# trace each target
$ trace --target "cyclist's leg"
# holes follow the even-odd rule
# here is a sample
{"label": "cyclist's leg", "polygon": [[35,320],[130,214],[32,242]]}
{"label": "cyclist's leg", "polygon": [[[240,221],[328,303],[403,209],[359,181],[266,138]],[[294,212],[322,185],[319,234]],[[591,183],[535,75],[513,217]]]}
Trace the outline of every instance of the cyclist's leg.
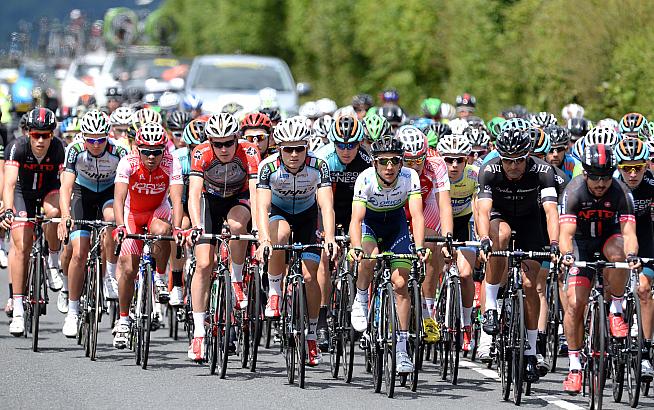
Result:
{"label": "cyclist's leg", "polygon": [[[45,225],[44,226],[44,233],[50,250],[49,261],[49,265],[50,267],[59,269],[60,265],[59,259],[60,247],[61,244],[57,236],[57,228],[58,224],[50,223]],[[59,202],[59,190],[53,190],[46,194],[43,200],[43,207],[45,215],[48,218],[60,217]]]}
{"label": "cyclist's leg", "polygon": [[472,338],[472,315],[475,292],[475,284],[472,275],[473,267],[476,260],[476,253],[474,249],[460,248],[457,253],[456,258],[457,267],[459,271],[462,303],[462,316],[464,331],[464,337],[463,350],[468,351],[472,350],[474,346],[474,341]]}
{"label": "cyclist's leg", "polygon": [[[129,311],[134,291],[134,285],[138,268],[139,260],[142,254],[143,242],[130,239],[124,239],[122,243],[117,268],[120,318],[118,324],[129,325]],[[143,227],[147,224],[150,217],[150,213],[132,213],[129,208],[125,208],[125,215],[124,217],[126,228],[129,233],[138,234],[143,233]]]}
{"label": "cyclist's leg", "polygon": [[[268,299],[265,311],[265,317],[279,317],[279,303],[282,293],[281,287],[285,268],[285,252],[280,250],[271,252],[268,268],[268,280],[269,284]],[[291,228],[286,218],[290,217],[281,210],[273,205],[271,208],[270,225],[270,231],[271,241],[273,245],[288,244],[291,236]]]}
{"label": "cyclist's leg", "polygon": [[13,289],[14,303],[13,317],[23,317],[23,299],[26,294],[27,265],[33,241],[33,228],[31,224],[21,223],[14,223],[11,230],[11,246],[9,264],[9,269]]}
{"label": "cyclist's leg", "polygon": [[[181,255],[184,257],[177,259],[176,256],[176,252],[171,253],[171,274],[169,279],[168,286],[170,293],[170,304],[174,306],[183,305],[183,285],[184,277],[183,272],[186,261],[186,255]],[[190,219],[186,213],[185,213],[182,219],[181,229],[186,230],[190,227]],[[188,254],[188,246],[185,253]]]}
{"label": "cyclist's leg", "polygon": [[[506,258],[491,257],[486,266],[485,284],[484,331],[490,334],[496,333],[498,329],[497,296],[502,282],[503,284],[507,269],[506,262]],[[498,217],[493,219],[493,213],[491,213],[490,237],[493,244],[493,250],[503,250],[508,248],[511,235],[511,227],[508,222]]]}
{"label": "cyclist's leg", "polygon": [[[356,293],[352,307],[351,318],[351,322],[354,329],[359,332],[366,331],[368,313],[369,289],[373,276],[373,272],[376,262],[375,260],[363,260],[359,263],[356,282]],[[364,255],[376,255],[380,252],[377,243],[376,234],[364,221],[362,232],[362,247]]]}
{"label": "cyclist's leg", "polygon": [[[623,299],[626,283],[629,276],[629,271],[622,269],[605,269],[604,273],[605,283],[605,288],[608,292],[607,301],[610,297],[610,303],[609,324],[611,335],[618,337],[626,337],[628,330],[628,326],[622,315],[623,311],[622,306]],[[602,249],[603,254],[609,262],[622,262],[627,258],[624,252],[623,237],[619,234],[614,234],[607,239]]]}
{"label": "cyclist's leg", "polygon": [[[156,271],[154,277],[154,284],[159,303],[167,303],[169,296],[168,289],[164,279],[171,249],[171,241],[158,241],[152,252],[156,262]],[[170,235],[172,230],[171,217],[171,209],[168,201],[164,201],[152,214],[150,221],[148,223],[148,231],[154,235]]]}
{"label": "cyclist's leg", "polygon": [[[231,281],[235,292],[236,302],[236,308],[242,309],[247,306],[247,296],[243,287],[243,270],[248,242],[244,241],[230,241],[229,245],[231,256],[230,265]],[[248,203],[244,201],[230,208],[227,214],[227,220],[231,234],[246,234],[251,215]]]}
{"label": "cyclist's leg", "polygon": [[[437,342],[440,338],[440,331],[436,322],[433,317],[433,312],[436,289],[439,283],[439,279],[442,273],[444,262],[440,248],[433,242],[428,242],[424,245],[432,250],[432,258],[425,265],[425,275],[421,290],[421,294],[423,326],[425,333],[425,340],[430,343]],[[435,230],[425,227],[425,236],[433,236],[438,234]]]}

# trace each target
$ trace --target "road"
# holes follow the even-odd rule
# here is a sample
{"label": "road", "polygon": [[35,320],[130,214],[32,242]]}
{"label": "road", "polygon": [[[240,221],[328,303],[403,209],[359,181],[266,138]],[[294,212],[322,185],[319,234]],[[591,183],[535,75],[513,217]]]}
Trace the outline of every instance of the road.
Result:
{"label": "road", "polygon": [[[0,334],[0,361],[3,365],[0,381],[0,409],[65,408],[71,409],[133,407],[150,409],[217,407],[232,403],[235,408],[335,409],[344,408],[380,409],[394,405],[410,405],[412,409],[433,408],[440,405],[460,409],[515,409],[514,404],[501,401],[497,373],[463,359],[457,387],[440,380],[434,365],[426,364],[417,393],[398,386],[394,400],[373,392],[369,375],[364,371],[361,351],[357,353],[353,382],[349,385],[331,378],[327,354],[321,367],[307,369],[306,390],[287,385],[283,358],[276,349],[262,349],[256,374],[239,368],[235,360],[229,367],[226,380],[209,374],[208,367],[190,362],[186,357],[187,344],[169,339],[167,328],[154,332],[148,370],[136,366],[131,351],[112,349],[108,320],[101,322],[97,362],[91,362],[74,340],[65,338],[61,332],[63,317],[52,302],[42,322],[40,352],[31,352],[31,339],[15,338],[8,333],[8,319],[2,315]],[[561,393],[564,374],[559,373],[549,375],[534,387],[532,395],[524,398],[522,407],[529,408],[577,409],[585,407],[587,402],[583,396],[571,397]],[[7,301],[6,269],[0,272],[0,300]],[[623,404],[614,404],[610,399],[610,386],[605,392],[607,409],[629,408]],[[640,407],[654,407],[654,400],[647,396]],[[566,365],[567,360],[561,360],[561,365]]]}

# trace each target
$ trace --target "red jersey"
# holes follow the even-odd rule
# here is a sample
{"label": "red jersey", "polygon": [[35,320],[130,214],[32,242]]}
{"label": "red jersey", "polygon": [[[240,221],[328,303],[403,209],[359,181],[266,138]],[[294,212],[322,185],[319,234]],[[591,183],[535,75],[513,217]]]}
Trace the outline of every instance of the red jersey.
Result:
{"label": "red jersey", "polygon": [[202,177],[204,181],[204,192],[223,198],[231,197],[249,189],[249,180],[257,178],[260,155],[256,145],[245,141],[239,141],[233,158],[230,162],[224,163],[217,158],[209,141],[196,146],[191,156],[191,166],[190,175]]}
{"label": "red jersey", "polygon": [[121,159],[118,165],[115,181],[128,184],[128,193],[125,206],[133,212],[150,212],[156,210],[163,202],[167,200],[167,194],[170,185],[183,185],[182,175],[180,162],[168,152],[164,152],[161,162],[155,170],[149,171],[141,161],[138,153],[132,152]]}

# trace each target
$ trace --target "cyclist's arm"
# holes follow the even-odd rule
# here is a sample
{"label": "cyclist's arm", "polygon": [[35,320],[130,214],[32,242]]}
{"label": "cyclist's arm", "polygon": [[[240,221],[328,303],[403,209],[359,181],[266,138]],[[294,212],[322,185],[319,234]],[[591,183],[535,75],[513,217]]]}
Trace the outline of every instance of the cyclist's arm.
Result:
{"label": "cyclist's arm", "polygon": [[258,217],[258,221],[257,226],[259,230],[258,234],[260,243],[267,241],[270,242],[270,230],[269,217],[268,213],[272,202],[272,190],[264,188],[257,188],[257,205],[260,209],[256,213]]}
{"label": "cyclist's arm", "polygon": [[453,233],[453,214],[451,202],[450,191],[446,191],[436,192],[437,199],[439,207],[441,227],[441,233],[446,236],[449,233]]}
{"label": "cyclist's arm", "polygon": [[182,200],[184,189],[184,185],[178,184],[170,185],[170,190],[169,194],[173,207],[173,227],[181,227],[184,214]]}
{"label": "cyclist's arm", "polygon": [[317,202],[321,212],[324,232],[326,241],[334,241],[335,233],[335,215],[333,207],[333,192],[331,187],[320,187],[317,191]]}
{"label": "cyclist's arm", "polygon": [[492,199],[477,199],[477,209],[478,211],[476,217],[475,224],[477,227],[477,231],[480,239],[489,237],[490,229],[490,214],[492,207],[493,203]]}
{"label": "cyclist's arm", "polygon": [[637,256],[639,248],[638,241],[636,233],[636,223],[631,221],[626,222],[621,222],[621,231],[623,236],[624,242],[624,249],[625,255],[633,254]]}
{"label": "cyclist's arm", "polygon": [[14,205],[14,194],[17,182],[19,169],[18,166],[10,165],[5,166],[4,184],[3,197],[3,202],[6,209],[13,209]]}
{"label": "cyclist's arm", "polygon": [[366,212],[366,206],[364,202],[358,201],[354,201],[352,205],[352,212],[350,225],[349,230],[350,241],[352,248],[361,248],[362,244],[362,225]]}
{"label": "cyclist's arm", "polygon": [[257,215],[258,211],[257,202],[257,187],[256,189],[257,179],[253,178],[248,181],[248,187],[250,195],[250,209],[252,225],[252,230],[257,232],[258,228],[258,222]]}
{"label": "cyclist's arm", "polygon": [[202,191],[204,182],[203,178],[192,174],[189,178],[188,205],[189,211],[189,216],[191,220],[191,227],[197,227],[201,225],[201,211]]}
{"label": "cyclist's arm", "polygon": [[114,203],[113,205],[116,225],[118,226],[125,225],[124,218],[124,207],[128,192],[128,184],[123,182],[116,182],[114,190]]}
{"label": "cyclist's arm", "polygon": [[412,231],[416,247],[416,248],[420,248],[424,247],[424,235],[425,229],[423,208],[421,195],[417,194],[409,195],[408,201],[411,218]]}
{"label": "cyclist's arm", "polygon": [[559,220],[558,207],[556,202],[547,202],[543,204],[543,208],[546,216],[547,226],[547,230],[550,240],[550,241],[555,240],[559,237]]}
{"label": "cyclist's arm", "polygon": [[70,206],[73,187],[76,176],[75,174],[67,171],[63,171],[61,175],[61,183],[59,200],[59,204],[61,212],[61,217],[64,218],[71,216]]}

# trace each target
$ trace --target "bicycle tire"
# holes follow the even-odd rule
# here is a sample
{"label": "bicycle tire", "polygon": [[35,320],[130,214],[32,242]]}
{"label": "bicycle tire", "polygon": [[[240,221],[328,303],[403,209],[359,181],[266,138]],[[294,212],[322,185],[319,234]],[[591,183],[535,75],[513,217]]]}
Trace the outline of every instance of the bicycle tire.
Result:
{"label": "bicycle tire", "polygon": [[446,337],[449,345],[447,350],[449,366],[449,380],[452,385],[457,385],[458,379],[459,364],[461,348],[461,304],[460,285],[457,278],[453,276],[450,286],[450,293],[448,296],[448,301],[449,307],[448,311],[449,319],[448,317],[449,328]]}
{"label": "bicycle tire", "polygon": [[385,290],[382,298],[383,302],[382,321],[381,320],[384,348],[384,367],[385,385],[387,397],[392,398],[394,394],[396,375],[396,363],[397,357],[396,353],[397,341],[397,334],[399,330],[399,324],[396,311],[393,288],[391,283],[386,283]]}
{"label": "bicycle tire", "polygon": [[340,323],[341,327],[341,343],[343,347],[343,359],[342,363],[343,371],[343,378],[346,383],[351,383],[354,363],[356,336],[356,332],[351,323],[351,310],[355,295],[354,280],[351,274],[346,274],[341,289],[341,319]]}
{"label": "bicycle tire", "polygon": [[615,344],[615,353],[610,356],[609,374],[611,374],[612,382],[612,395],[615,403],[621,402],[624,390],[625,374],[626,365],[625,360],[626,353],[621,350],[625,347],[618,344],[626,341],[621,341]]}
{"label": "bicycle tire", "polygon": [[41,309],[41,282],[43,273],[43,263],[44,263],[41,251],[37,250],[34,260],[35,265],[32,280],[33,293],[30,298],[30,303],[33,303],[32,327],[32,351],[38,352],[39,333]]}
{"label": "bicycle tire", "polygon": [[524,373],[525,367],[524,358],[525,346],[527,342],[526,335],[524,301],[523,289],[517,289],[513,297],[514,301],[512,312],[511,329],[510,337],[512,338],[511,346],[512,352],[512,361],[513,367],[512,371],[513,377],[513,400],[516,405],[520,405],[524,389]]}
{"label": "bicycle tire", "polygon": [[343,303],[344,298],[341,290],[344,282],[339,278],[340,287],[335,284],[332,286],[332,290],[330,298],[330,308],[333,312],[328,320],[329,336],[329,347],[330,373],[333,379],[337,379],[339,374],[341,363],[341,359],[343,355],[343,339],[341,334],[343,331],[342,325],[343,321]]}
{"label": "bicycle tire", "polygon": [[512,355],[509,350],[510,349],[509,334],[508,334],[511,324],[512,298],[504,298],[499,318],[499,324],[500,330],[495,339],[498,345],[497,352],[498,372],[500,376],[502,399],[508,401],[512,390],[511,386],[513,377],[512,372],[513,367],[512,360]]}
{"label": "bicycle tire", "polygon": [[411,349],[414,366],[414,370],[410,375],[410,388],[412,392],[416,392],[418,384],[424,345],[423,342],[422,315],[422,301],[420,287],[416,281],[412,281],[409,290],[412,302],[411,307],[410,325],[411,327],[409,332],[410,338],[410,343],[408,343]]}
{"label": "bicycle tire", "polygon": [[370,328],[370,348],[371,370],[373,378],[373,388],[375,393],[379,393],[381,391],[383,375],[384,358],[383,355],[383,348],[379,342],[383,336],[381,327],[382,307],[381,309],[382,302],[380,292],[375,286],[375,290],[373,298],[371,302],[370,308],[373,309]]}
{"label": "bicycle tire", "polygon": [[247,310],[235,310],[233,315],[234,317],[234,325],[237,335],[237,355],[239,356],[241,368],[247,368],[248,366],[250,351],[250,338],[249,326],[247,316]]}
{"label": "bicycle tire", "polygon": [[92,289],[94,298],[90,318],[90,339],[89,343],[90,351],[90,360],[95,361],[97,357],[97,347],[98,329],[101,316],[102,302],[102,288],[101,284],[102,280],[101,262],[99,256],[95,261],[95,271],[93,275]]}
{"label": "bicycle tire", "polygon": [[144,286],[144,291],[141,295],[144,297],[143,304],[144,312],[142,312],[143,338],[142,349],[143,349],[142,356],[142,361],[141,366],[143,370],[147,369],[149,354],[151,334],[151,324],[153,307],[154,287],[152,283],[154,267],[152,263],[147,263],[145,267]]}
{"label": "bicycle tire", "polygon": [[449,361],[449,355],[446,353],[449,348],[449,344],[447,344],[447,337],[445,337],[447,330],[445,326],[448,306],[447,299],[446,281],[444,280],[441,285],[435,304],[435,309],[436,315],[435,319],[440,329],[441,335],[441,339],[437,342],[433,344],[433,352],[432,363],[440,365],[441,380],[447,380]]}
{"label": "bicycle tire", "polygon": [[210,289],[210,297],[208,302],[209,324],[205,338],[207,359],[209,366],[210,374],[214,376],[217,367],[220,341],[223,333],[221,326],[220,317],[223,315],[221,311],[223,304],[221,303],[222,299],[224,282],[217,276],[213,276]]}
{"label": "bicycle tire", "polygon": [[118,305],[116,300],[108,300],[108,306],[109,328],[112,330],[118,317],[119,312],[118,311]]}
{"label": "bicycle tire", "polygon": [[91,310],[90,305],[92,302],[91,298],[93,293],[91,279],[92,281],[92,272],[90,263],[86,264],[84,274],[84,283],[81,297],[80,298],[80,305],[81,319],[80,317],[82,335],[81,340],[84,349],[85,357],[90,357],[91,350],[90,347],[90,312]]}
{"label": "bicycle tire", "polygon": [[[639,402],[641,390],[641,365],[643,357],[644,334],[642,328],[642,316],[640,300],[638,294],[633,294],[633,311],[627,310],[627,314],[629,329],[628,335],[626,340],[629,354],[629,359],[627,365],[627,390],[629,399],[629,403],[632,408],[637,407]],[[634,337],[631,332],[634,326],[638,329]]]}
{"label": "bicycle tire", "polygon": [[557,275],[553,275],[548,288],[547,301],[548,308],[546,330],[546,345],[545,360],[548,365],[551,372],[556,372],[557,368],[557,364],[559,344],[559,339],[558,330],[561,324],[560,303],[558,281]]}
{"label": "bicycle tire", "polygon": [[298,384],[300,388],[304,389],[305,385],[306,368],[306,364],[308,353],[306,347],[306,327],[308,323],[308,317],[306,300],[305,285],[303,279],[299,277],[297,285],[296,283],[297,289],[296,299],[297,305],[297,314],[295,318],[295,325],[296,343],[297,347],[296,352],[296,363],[298,378]]}
{"label": "bicycle tire", "polygon": [[228,363],[232,321],[232,308],[231,279],[229,270],[223,268],[219,274],[224,282],[222,301],[222,314],[219,318],[223,323],[223,327],[224,331],[221,336],[221,343],[219,349],[220,378],[223,379],[226,377],[227,365]]}
{"label": "bicycle tire", "polygon": [[140,366],[142,362],[143,342],[143,321],[141,316],[143,308],[142,305],[144,299],[143,295],[144,289],[143,280],[139,280],[137,288],[135,293],[136,299],[135,303],[133,303],[134,307],[135,319],[132,325],[132,335],[135,335],[134,338],[135,339],[134,348],[136,364]]}
{"label": "bicycle tire", "polygon": [[606,344],[607,334],[606,326],[607,320],[604,300],[603,295],[599,294],[596,301],[591,308],[591,323],[589,339],[590,347],[589,370],[590,380],[589,384],[591,401],[590,405],[591,409],[601,410],[603,399],[603,392],[606,374],[605,375],[606,359]]}
{"label": "bicycle tire", "polygon": [[250,280],[248,286],[248,292],[249,298],[247,316],[250,335],[250,347],[249,368],[250,372],[255,372],[258,358],[258,349],[260,344],[261,334],[261,326],[263,314],[261,303],[261,295],[260,291],[261,287],[261,280],[259,266],[255,265],[251,266]]}

